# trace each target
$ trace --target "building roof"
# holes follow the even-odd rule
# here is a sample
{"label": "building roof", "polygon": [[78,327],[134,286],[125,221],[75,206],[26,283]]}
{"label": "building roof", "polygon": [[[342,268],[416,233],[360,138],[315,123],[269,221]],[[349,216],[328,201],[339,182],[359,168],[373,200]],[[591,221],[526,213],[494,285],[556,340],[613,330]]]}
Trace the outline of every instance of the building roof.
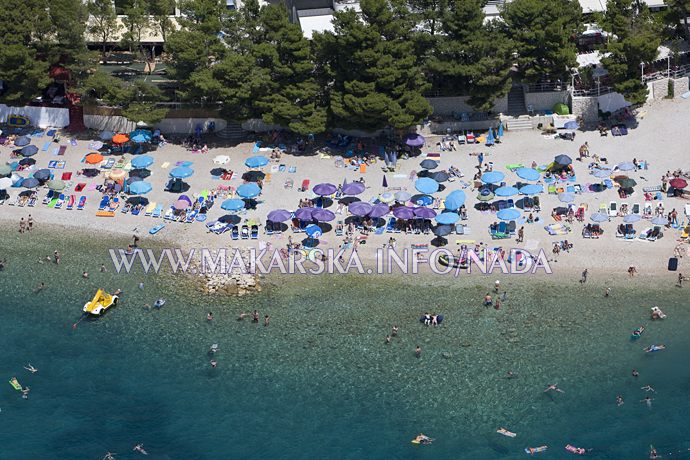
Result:
{"label": "building roof", "polygon": [[329,14],[314,14],[314,15],[307,13],[311,10],[303,10],[298,12],[300,26],[301,26],[304,36],[308,39],[312,38],[314,32],[334,31],[334,27],[332,23],[333,15],[331,9]]}

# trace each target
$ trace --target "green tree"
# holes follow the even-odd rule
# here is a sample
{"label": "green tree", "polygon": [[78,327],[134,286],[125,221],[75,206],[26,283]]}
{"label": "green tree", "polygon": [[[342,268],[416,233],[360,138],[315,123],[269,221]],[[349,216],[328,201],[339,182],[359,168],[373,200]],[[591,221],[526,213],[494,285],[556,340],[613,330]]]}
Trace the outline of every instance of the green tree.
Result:
{"label": "green tree", "polygon": [[88,10],[91,16],[88,31],[101,43],[102,49],[102,54],[105,56],[107,49],[107,44],[115,41],[121,29],[117,16],[114,5],[110,0],[90,0],[88,4]]}
{"label": "green tree", "polygon": [[604,23],[607,30],[613,34],[606,48],[607,56],[602,59],[602,63],[608,72],[613,84],[613,89],[623,95],[627,101],[636,104],[643,104],[646,100],[648,91],[646,86],[640,78],[640,70],[641,64],[653,61],[657,55],[657,50],[660,44],[660,28],[646,6],[634,0],[608,0]]}
{"label": "green tree", "polygon": [[581,27],[581,8],[577,0],[516,0],[505,4],[501,13],[506,29],[506,34],[514,41],[519,71],[524,81],[530,83],[545,79],[564,79],[569,70],[577,65],[576,58],[577,52],[573,38]]}
{"label": "green tree", "polygon": [[471,95],[470,103],[477,109],[486,111],[490,110],[495,99],[504,96],[510,87],[510,70],[512,66],[512,44],[502,29],[493,22],[486,24],[481,0],[451,0],[442,19],[441,32],[428,63],[435,87],[443,93],[451,95]]}
{"label": "green tree", "polygon": [[135,122],[142,121],[148,125],[153,125],[159,122],[166,117],[168,110],[167,108],[156,107],[154,103],[132,103],[122,110],[122,115],[129,120]]}
{"label": "green tree", "polygon": [[141,47],[142,37],[145,32],[151,25],[149,17],[149,3],[145,0],[132,0],[124,10],[125,16],[123,20],[125,31],[122,35],[122,44],[129,49],[130,52],[133,52],[135,48],[141,51]]}
{"label": "green tree", "polygon": [[152,27],[161,34],[161,37],[164,43],[167,41],[168,35],[170,32],[174,30],[174,24],[170,18],[170,15],[173,14],[176,6],[176,0],[149,0],[149,8],[151,16]]}
{"label": "green tree", "polygon": [[61,25],[55,29],[54,39],[48,58],[50,63],[59,63],[67,68],[70,72],[70,84],[75,87],[79,87],[84,80],[89,76],[90,72],[98,63],[98,53],[89,51],[86,44],[85,36],[89,14],[86,6],[82,0],[51,0],[49,12],[52,23]]}
{"label": "green tree", "polygon": [[690,0],[666,0],[667,9],[664,14],[664,19],[668,28],[672,30],[673,34],[672,38],[681,37],[686,40],[690,41]]}
{"label": "green tree", "polygon": [[3,83],[4,89],[0,97],[5,103],[21,105],[40,95],[42,90],[51,82],[48,73],[49,64],[36,58],[36,52],[29,47],[19,44],[0,45],[0,79]]}
{"label": "green tree", "polygon": [[356,127],[370,131],[385,127],[406,128],[428,116],[433,109],[421,94],[429,88],[414,50],[413,36],[414,20],[401,3],[394,3],[384,0],[363,0],[361,4],[362,16],[351,10],[335,13],[334,31],[315,35],[315,41],[329,90],[329,107],[332,121],[339,125]]}

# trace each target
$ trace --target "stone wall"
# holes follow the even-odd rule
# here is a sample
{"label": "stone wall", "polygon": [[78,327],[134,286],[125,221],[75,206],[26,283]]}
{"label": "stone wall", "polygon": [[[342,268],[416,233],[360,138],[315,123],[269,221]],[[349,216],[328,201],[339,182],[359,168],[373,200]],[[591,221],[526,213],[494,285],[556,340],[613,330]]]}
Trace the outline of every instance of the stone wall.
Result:
{"label": "stone wall", "polygon": [[679,78],[673,79],[673,92],[674,98],[679,97],[690,90],[689,85],[689,77]]}
{"label": "stone wall", "polygon": [[[432,97],[426,98],[433,108],[433,115],[440,116],[452,116],[454,112],[474,112],[477,110],[468,104],[469,97],[461,96],[456,97]],[[507,96],[496,100],[492,108],[492,112],[496,114],[507,112]]]}
{"label": "stone wall", "polygon": [[539,112],[552,111],[555,104],[562,103],[568,105],[569,101],[569,91],[550,91],[552,92],[525,93],[525,105],[528,110],[532,109],[532,111],[539,113]]}
{"label": "stone wall", "polygon": [[598,113],[598,98],[594,96],[592,97],[572,97],[572,114],[578,117],[582,117],[583,121],[587,124],[596,124],[599,118]]}
{"label": "stone wall", "polygon": [[648,100],[656,100],[663,99],[668,97],[668,85],[669,79],[667,78],[653,81],[647,83],[649,92]]}
{"label": "stone wall", "polygon": [[39,107],[32,106],[14,107],[0,104],[0,123],[6,123],[9,116],[14,115],[20,115],[29,118],[32,126],[43,128],[53,127],[56,128],[62,128],[69,125],[69,110],[65,108]]}

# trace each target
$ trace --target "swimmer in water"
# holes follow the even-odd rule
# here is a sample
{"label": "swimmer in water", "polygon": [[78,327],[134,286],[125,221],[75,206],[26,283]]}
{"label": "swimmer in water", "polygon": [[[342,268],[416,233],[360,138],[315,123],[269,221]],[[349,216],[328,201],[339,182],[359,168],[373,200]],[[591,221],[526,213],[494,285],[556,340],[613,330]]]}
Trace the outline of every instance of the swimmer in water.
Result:
{"label": "swimmer in water", "polygon": [[237,320],[240,321],[242,321],[243,320],[246,315],[247,317],[247,313],[243,312],[241,312],[238,316]]}
{"label": "swimmer in water", "polygon": [[547,388],[544,391],[545,393],[551,391],[556,391],[561,393],[565,393],[564,391],[559,388],[558,388],[556,384],[549,384]]}
{"label": "swimmer in water", "polygon": [[115,454],[108,452],[107,452],[103,459],[104,460],[115,460]]}
{"label": "swimmer in water", "polygon": [[509,370],[506,375],[506,378],[510,379],[517,378],[517,374],[516,374]]}
{"label": "swimmer in water", "polygon": [[620,406],[624,404],[624,401],[621,395],[617,395],[616,398],[617,407],[618,406]]}
{"label": "swimmer in water", "polygon": [[148,455],[143,446],[143,444],[138,444],[134,446],[133,451],[136,451],[144,455]]}
{"label": "swimmer in water", "polygon": [[38,372],[38,369],[37,369],[30,364],[32,363],[30,363],[25,366],[24,365],[24,370],[25,369],[32,373],[32,374]]}
{"label": "swimmer in water", "polygon": [[416,436],[415,441],[419,443],[420,444],[427,445],[432,443],[433,439],[432,439],[427,436],[423,434],[418,434],[420,435]]}
{"label": "swimmer in water", "polygon": [[213,316],[212,312],[209,312],[207,315],[207,321],[211,321],[213,320]]}
{"label": "swimmer in water", "polygon": [[399,330],[397,325],[393,325],[391,333],[391,337],[396,337],[398,333],[398,329]]}
{"label": "swimmer in water", "polygon": [[45,290],[45,283],[41,282],[34,290],[34,294],[35,293],[41,292],[44,288]]}
{"label": "swimmer in water", "polygon": [[217,362],[216,360],[212,360],[211,359],[210,364],[212,368],[216,368],[217,366]]}
{"label": "swimmer in water", "polygon": [[632,370],[632,375],[633,377],[637,377],[639,376],[639,372],[635,369]]}
{"label": "swimmer in water", "polygon": [[649,385],[644,385],[646,386],[641,387],[641,389],[646,391],[647,392],[652,391],[650,392],[655,392],[654,388]]}
{"label": "swimmer in water", "polygon": [[22,394],[22,398],[24,399],[28,399],[28,395],[30,391],[30,387],[27,386],[27,387],[22,388],[21,392]]}
{"label": "swimmer in water", "polygon": [[491,295],[488,293],[487,293],[484,298],[484,305],[486,306],[490,306],[494,303],[493,302]]}
{"label": "swimmer in water", "polygon": [[652,398],[648,396],[641,400],[639,401],[642,402],[646,403],[647,407],[650,409],[652,408],[652,404],[653,398]]}

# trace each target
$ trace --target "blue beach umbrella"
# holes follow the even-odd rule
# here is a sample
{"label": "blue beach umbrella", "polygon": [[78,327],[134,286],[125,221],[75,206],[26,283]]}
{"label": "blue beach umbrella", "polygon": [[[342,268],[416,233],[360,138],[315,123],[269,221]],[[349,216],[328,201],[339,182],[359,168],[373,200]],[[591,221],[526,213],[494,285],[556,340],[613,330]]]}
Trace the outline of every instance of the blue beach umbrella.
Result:
{"label": "blue beach umbrella", "polygon": [[372,209],[369,213],[369,217],[374,218],[378,218],[382,217],[386,215],[390,212],[390,208],[388,205],[381,203],[374,205]]}
{"label": "blue beach umbrella", "polygon": [[129,185],[129,193],[136,195],[141,195],[149,193],[152,189],[152,184],[146,181],[140,181],[134,182]]}
{"label": "blue beach umbrella", "polygon": [[529,184],[524,186],[519,189],[519,193],[523,195],[535,195],[540,193],[543,192],[543,186],[541,185],[533,184]]}
{"label": "blue beach umbrella", "polygon": [[295,211],[295,217],[300,220],[304,221],[308,221],[312,220],[312,214],[315,208],[307,207],[303,207],[298,209]]}
{"label": "blue beach umbrella", "polygon": [[174,178],[177,179],[184,179],[192,176],[194,172],[191,168],[183,166],[178,166],[170,171],[169,175]]}
{"label": "blue beach umbrella", "polygon": [[21,186],[25,187],[26,188],[33,188],[37,187],[40,183],[38,179],[34,178],[26,178],[21,182]]}
{"label": "blue beach umbrella", "polygon": [[609,220],[609,216],[605,214],[597,212],[597,213],[592,214],[590,217],[591,220],[595,222],[605,222]]}
{"label": "blue beach umbrella", "polygon": [[34,145],[27,145],[21,149],[19,153],[23,156],[25,157],[29,157],[34,155],[39,152],[38,151],[38,147]]}
{"label": "blue beach umbrella", "polygon": [[328,196],[332,195],[336,192],[337,188],[335,185],[328,183],[323,183],[316,185],[313,189],[314,193],[319,196]]}
{"label": "blue beach umbrella", "polygon": [[33,177],[39,180],[40,181],[44,181],[49,179],[51,175],[51,171],[48,169],[40,169],[33,174]]}
{"label": "blue beach umbrella", "polygon": [[253,198],[261,194],[261,188],[255,183],[247,183],[239,186],[236,191],[239,196],[243,198]]}
{"label": "blue beach umbrella", "polygon": [[560,193],[558,196],[559,201],[566,203],[568,203],[573,202],[575,198],[573,194],[571,193]]}
{"label": "blue beach umbrella", "polygon": [[520,178],[525,180],[534,181],[539,180],[541,176],[539,172],[536,169],[523,167],[516,169],[516,173]]}
{"label": "blue beach umbrella", "polygon": [[132,167],[136,169],[146,168],[154,163],[154,158],[148,155],[142,155],[136,157],[132,159],[131,164],[132,162]]}
{"label": "blue beach umbrella", "polygon": [[457,213],[453,212],[441,212],[443,213],[437,215],[436,217],[436,221],[440,224],[447,225],[456,223],[460,218],[460,217]]}
{"label": "blue beach umbrella", "polygon": [[253,156],[249,158],[245,161],[245,165],[250,168],[257,168],[265,166],[269,163],[269,159],[266,157],[262,155],[256,155],[258,156]]}
{"label": "blue beach umbrella", "polygon": [[437,192],[439,188],[439,183],[432,179],[427,177],[423,177],[416,180],[415,184],[415,188],[420,192],[425,194],[429,194]]}
{"label": "blue beach umbrella", "polygon": [[318,225],[314,224],[310,224],[305,228],[305,232],[309,238],[317,239],[322,236],[322,231],[320,227]]}
{"label": "blue beach umbrella", "polygon": [[491,172],[487,172],[481,175],[481,181],[488,184],[494,184],[502,182],[504,180],[505,176],[502,172],[497,171],[493,171]]}
{"label": "blue beach umbrella", "polygon": [[101,140],[110,141],[115,134],[114,132],[110,131],[103,131],[99,136]]}
{"label": "blue beach umbrella", "polygon": [[140,144],[148,142],[151,140],[149,136],[147,139],[147,137],[141,134],[137,134],[136,136],[130,137],[130,139],[132,142]]}
{"label": "blue beach umbrella", "polygon": [[505,187],[500,187],[495,190],[494,193],[497,196],[504,197],[508,197],[516,195],[520,192],[519,191],[516,187],[508,186],[503,186]]}
{"label": "blue beach umbrella", "polygon": [[27,136],[21,136],[14,140],[14,145],[18,147],[22,147],[27,145],[30,144],[30,138]]}
{"label": "blue beach umbrella", "polygon": [[512,208],[507,208],[509,209],[504,209],[500,211],[497,213],[497,217],[501,220],[513,220],[519,217],[520,216],[520,212],[516,209]]}
{"label": "blue beach umbrella", "polygon": [[228,211],[238,211],[244,209],[245,205],[244,201],[240,199],[225,199],[221,204],[221,209]]}
{"label": "blue beach umbrella", "polygon": [[641,220],[641,216],[634,214],[629,214],[624,217],[623,222],[628,223],[633,223],[637,222]]}
{"label": "blue beach umbrella", "polygon": [[455,190],[449,194],[446,198],[444,202],[445,208],[449,210],[454,211],[458,210],[465,202],[466,198],[464,191],[460,190]]}
{"label": "blue beach umbrella", "polygon": [[424,159],[420,164],[420,166],[424,169],[431,170],[429,169],[434,169],[438,166],[438,162],[434,160],[428,159]]}

